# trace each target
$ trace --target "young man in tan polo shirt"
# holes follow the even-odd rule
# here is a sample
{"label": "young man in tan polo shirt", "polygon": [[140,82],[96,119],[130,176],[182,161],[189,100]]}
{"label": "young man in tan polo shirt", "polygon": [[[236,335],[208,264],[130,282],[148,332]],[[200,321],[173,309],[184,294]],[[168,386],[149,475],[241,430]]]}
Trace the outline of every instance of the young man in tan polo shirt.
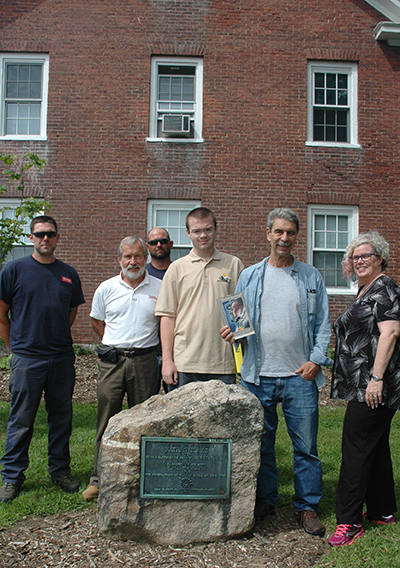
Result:
{"label": "young man in tan polo shirt", "polygon": [[222,341],[219,332],[222,323],[217,304],[218,299],[233,293],[240,273],[243,268],[242,262],[234,256],[219,252],[215,247],[217,223],[215,216],[209,209],[202,207],[193,210],[187,215],[186,222],[187,233],[193,244],[193,248],[188,255],[173,262],[164,277],[156,307],[156,315],[160,317],[160,332],[163,358],[162,373],[163,380],[172,387],[179,386],[195,381],[205,381],[218,378],[229,384],[235,383],[235,365],[231,346]]}

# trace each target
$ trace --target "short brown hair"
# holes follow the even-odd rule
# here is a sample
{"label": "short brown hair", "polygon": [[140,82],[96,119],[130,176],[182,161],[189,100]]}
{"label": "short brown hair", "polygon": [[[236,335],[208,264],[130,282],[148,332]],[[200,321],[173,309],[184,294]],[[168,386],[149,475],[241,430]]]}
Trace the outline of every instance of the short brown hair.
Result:
{"label": "short brown hair", "polygon": [[34,218],[32,220],[30,224],[30,233],[33,234],[33,230],[35,225],[39,223],[49,223],[53,225],[54,227],[55,232],[58,232],[57,224],[54,218],[51,217],[46,215],[42,215]]}
{"label": "short brown hair", "polygon": [[189,231],[189,222],[188,222],[190,218],[200,219],[204,219],[208,217],[210,217],[213,219],[214,229],[218,228],[217,227],[217,220],[213,212],[209,209],[205,207],[198,207],[189,212],[186,218],[185,224],[188,231]]}

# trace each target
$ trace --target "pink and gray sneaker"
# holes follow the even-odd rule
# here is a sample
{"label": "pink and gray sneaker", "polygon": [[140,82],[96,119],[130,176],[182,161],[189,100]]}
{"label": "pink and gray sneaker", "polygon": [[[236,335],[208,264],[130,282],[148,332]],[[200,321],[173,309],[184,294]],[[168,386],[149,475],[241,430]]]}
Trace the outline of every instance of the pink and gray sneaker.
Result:
{"label": "pink and gray sneaker", "polygon": [[367,519],[371,522],[381,525],[392,525],[396,524],[395,519],[393,514],[385,516],[384,515],[377,517],[373,519],[369,519],[368,516],[367,512],[364,512],[362,516],[363,516],[363,519]]}
{"label": "pink and gray sneaker", "polygon": [[336,529],[335,533],[329,538],[328,544],[333,547],[344,546],[352,544],[356,538],[361,537],[364,533],[362,525],[352,524],[339,524]]}

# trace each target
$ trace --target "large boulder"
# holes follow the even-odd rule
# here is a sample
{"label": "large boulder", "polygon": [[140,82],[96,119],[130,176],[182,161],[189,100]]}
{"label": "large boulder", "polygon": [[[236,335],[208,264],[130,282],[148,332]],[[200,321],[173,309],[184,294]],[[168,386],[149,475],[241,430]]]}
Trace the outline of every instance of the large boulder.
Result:
{"label": "large boulder", "polygon": [[[260,445],[263,426],[263,409],[257,398],[239,385],[228,385],[216,380],[207,382],[196,382],[179,388],[166,395],[156,395],[144,402],[111,418],[102,440],[99,464],[100,489],[98,502],[100,530],[111,536],[165,545],[184,545],[197,542],[209,542],[243,535],[253,528],[256,484],[260,461]],[[157,499],[140,497],[141,451],[141,436],[168,438],[175,437],[184,438],[232,440],[231,483],[229,499]]]}

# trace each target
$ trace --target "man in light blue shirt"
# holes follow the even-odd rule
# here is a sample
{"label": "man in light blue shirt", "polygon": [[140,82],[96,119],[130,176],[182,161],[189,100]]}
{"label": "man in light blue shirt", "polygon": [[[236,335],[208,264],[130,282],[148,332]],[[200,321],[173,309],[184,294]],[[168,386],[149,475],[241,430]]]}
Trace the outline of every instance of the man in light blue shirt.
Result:
{"label": "man in light blue shirt", "polygon": [[[281,402],[288,431],[292,441],[294,454],[295,494],[294,504],[298,514],[299,525],[309,534],[323,536],[326,530],[316,515],[322,493],[322,471],[317,449],[318,415],[318,391],[326,382],[319,366],[330,364],[330,359],[326,356],[331,334],[327,293],[320,273],[313,267],[296,260],[292,255],[299,229],[299,220],[295,212],[289,209],[279,208],[272,211],[268,216],[267,238],[271,245],[271,255],[263,261],[244,270],[238,281],[236,292],[243,292],[256,334],[246,338],[243,364],[241,369],[242,385],[258,397],[264,408],[264,430],[261,449],[261,464],[258,479],[255,518],[259,520],[270,514],[274,514],[278,498],[275,450],[275,439],[278,420],[276,410],[277,403]],[[228,341],[233,341],[229,327],[221,329],[221,336]]]}

